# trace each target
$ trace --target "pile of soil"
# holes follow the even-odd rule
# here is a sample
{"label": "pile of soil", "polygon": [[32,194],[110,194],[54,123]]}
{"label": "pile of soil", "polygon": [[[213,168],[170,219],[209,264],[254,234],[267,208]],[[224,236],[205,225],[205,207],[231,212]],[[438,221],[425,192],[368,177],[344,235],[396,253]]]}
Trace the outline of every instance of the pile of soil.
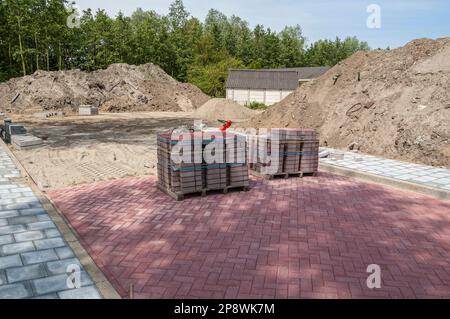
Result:
{"label": "pile of soil", "polygon": [[247,125],[251,127],[307,127],[319,129],[323,145],[338,148],[349,148],[376,155],[437,166],[450,167],[450,37],[435,40],[427,39],[414,40],[403,47],[393,50],[379,50],[368,52],[358,52],[331,69],[321,77],[301,87],[288,97],[265,112],[251,119]]}
{"label": "pile of soil", "polygon": [[83,72],[79,70],[74,70],[54,72],[38,71],[32,75],[13,79],[0,85],[0,103],[7,111],[11,109],[13,113],[30,113],[45,110],[63,110],[67,112],[76,112],[80,105],[89,104],[98,107],[103,111],[110,112],[165,111],[193,111],[210,99],[194,85],[179,82],[172,78],[159,67],[152,64],[136,66],[124,64],[114,64],[106,69],[93,72]]}
{"label": "pile of soil", "polygon": [[203,105],[195,111],[194,115],[199,118],[205,120],[209,122],[216,122],[219,120],[230,120],[240,122],[247,120],[259,113],[258,111],[252,110],[233,101],[221,98],[215,98],[210,100]]}

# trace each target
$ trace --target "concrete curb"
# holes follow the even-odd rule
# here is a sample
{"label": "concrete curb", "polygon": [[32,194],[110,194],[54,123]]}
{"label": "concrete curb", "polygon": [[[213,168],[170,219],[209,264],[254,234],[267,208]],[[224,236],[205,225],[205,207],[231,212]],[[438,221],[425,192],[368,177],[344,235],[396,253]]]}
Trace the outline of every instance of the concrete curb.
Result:
{"label": "concrete curb", "polygon": [[11,158],[23,176],[20,181],[30,186],[33,191],[36,195],[44,208],[61,233],[63,237],[71,248],[85,270],[91,277],[102,296],[107,299],[121,299],[120,296],[106,277],[96,264],[82,245],[76,233],[60,210],[56,206],[37,186],[35,182],[5,143],[0,138],[0,144],[5,150]]}
{"label": "concrete curb", "polygon": [[450,200],[450,191],[447,191],[423,185],[412,183],[405,181],[390,178],[357,171],[328,164],[320,163],[320,170],[323,171],[349,177],[351,177],[379,184],[404,190],[409,191],[415,192],[434,197],[439,199]]}

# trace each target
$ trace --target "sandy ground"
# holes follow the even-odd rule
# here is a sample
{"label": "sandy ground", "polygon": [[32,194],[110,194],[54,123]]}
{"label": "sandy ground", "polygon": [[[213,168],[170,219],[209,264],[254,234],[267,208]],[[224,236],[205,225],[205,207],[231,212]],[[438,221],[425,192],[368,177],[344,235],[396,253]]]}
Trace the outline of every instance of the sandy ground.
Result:
{"label": "sandy ground", "polygon": [[139,176],[155,174],[156,166],[156,133],[184,125],[192,125],[194,118],[192,113],[160,112],[134,113],[104,114],[94,117],[71,117],[42,120],[24,116],[13,116],[13,121],[25,125],[29,132],[45,140],[45,146],[29,150],[17,150],[12,147],[13,152],[41,189],[45,190],[81,184],[133,176]]}

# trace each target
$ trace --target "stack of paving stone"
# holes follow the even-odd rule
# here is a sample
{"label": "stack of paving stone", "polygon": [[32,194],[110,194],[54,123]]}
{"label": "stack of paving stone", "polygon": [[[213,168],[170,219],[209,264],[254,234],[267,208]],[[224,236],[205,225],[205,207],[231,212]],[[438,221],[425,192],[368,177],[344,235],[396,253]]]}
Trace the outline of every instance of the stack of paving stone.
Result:
{"label": "stack of paving stone", "polygon": [[98,108],[91,105],[81,105],[79,108],[79,115],[82,116],[92,116],[100,114]]}
{"label": "stack of paving stone", "polygon": [[[289,175],[298,175],[311,174],[315,175],[318,171],[319,159],[319,135],[315,130],[309,129],[272,129],[268,134],[249,136],[250,168],[254,171],[269,176],[267,177],[282,176],[289,177]],[[279,164],[272,168],[271,161],[272,158],[277,158]],[[266,170],[271,165],[270,171]]]}
{"label": "stack of paving stone", "polygon": [[[209,134],[207,139],[204,132],[193,132],[190,139],[183,140],[173,139],[171,132],[158,134],[158,162],[157,166],[158,174],[158,188],[178,200],[184,200],[184,195],[196,193],[201,193],[204,197],[208,191],[220,190],[227,194],[229,189],[240,188],[247,190],[249,183],[248,169],[246,158],[246,140],[245,136],[232,134],[220,133]],[[191,162],[188,163],[174,161],[172,154],[173,148],[178,145],[180,149],[191,149],[189,157],[182,156]],[[207,146],[214,142],[221,146],[218,150],[214,150],[211,154],[217,162],[206,161],[206,152],[210,152],[211,148]],[[212,135],[215,139],[209,139]],[[181,143],[188,143],[183,145],[179,145]],[[241,161],[237,163],[236,158]]]}

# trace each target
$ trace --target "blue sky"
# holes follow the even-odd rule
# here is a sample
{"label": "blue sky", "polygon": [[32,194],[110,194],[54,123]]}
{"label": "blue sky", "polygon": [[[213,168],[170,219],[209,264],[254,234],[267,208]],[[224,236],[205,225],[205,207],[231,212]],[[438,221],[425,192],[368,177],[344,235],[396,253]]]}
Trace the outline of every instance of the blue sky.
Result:
{"label": "blue sky", "polygon": [[[214,8],[229,16],[234,14],[248,21],[252,27],[259,23],[278,31],[286,25],[300,25],[309,41],[327,38],[332,39],[336,37],[356,36],[360,39],[367,41],[372,48],[399,47],[416,38],[436,38],[450,35],[450,1],[444,0],[350,0],[316,0],[312,1],[300,0],[218,0],[214,1],[196,0],[184,0],[185,6],[192,15],[203,20],[210,8]],[[91,8],[95,9],[100,8],[105,9],[112,17],[120,10],[126,14],[131,14],[138,6],[146,10],[154,10],[161,14],[167,14],[170,0],[74,0],[81,9]],[[369,29],[366,24],[369,14],[366,7],[371,4],[378,4],[381,9],[381,29]]]}

